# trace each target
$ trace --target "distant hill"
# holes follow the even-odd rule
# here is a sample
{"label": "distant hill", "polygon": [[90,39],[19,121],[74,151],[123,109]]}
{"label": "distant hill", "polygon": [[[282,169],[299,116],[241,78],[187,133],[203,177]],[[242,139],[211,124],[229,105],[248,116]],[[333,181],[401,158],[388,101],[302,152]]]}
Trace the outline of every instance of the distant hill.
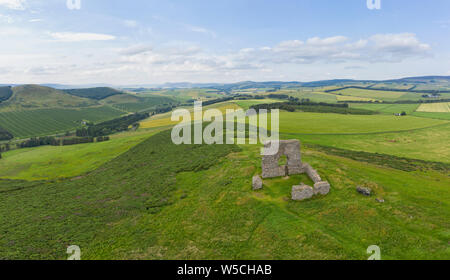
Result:
{"label": "distant hill", "polygon": [[410,77],[399,79],[393,80],[389,80],[389,82],[400,82],[419,83],[428,83],[443,82],[450,83],[450,76],[424,76],[420,77]]}
{"label": "distant hill", "polygon": [[101,103],[109,105],[124,111],[130,112],[149,111],[153,109],[164,107],[168,107],[180,103],[170,97],[153,95],[140,96],[124,93],[125,94],[116,95],[108,97],[101,101]]}
{"label": "distant hill", "polygon": [[6,86],[4,87],[0,87],[0,103],[7,100],[11,97],[13,93],[11,88],[10,86]]}
{"label": "distant hill", "polygon": [[0,110],[4,111],[6,110],[52,108],[72,108],[87,107],[99,104],[96,101],[71,95],[61,91],[52,88],[35,85],[23,85],[12,88],[12,95],[8,100],[1,103],[0,106]]}
{"label": "distant hill", "polygon": [[123,92],[112,88],[106,87],[97,87],[97,88],[75,89],[68,89],[62,90],[65,92],[71,95],[86,98],[98,100],[101,100],[111,96],[123,94]]}

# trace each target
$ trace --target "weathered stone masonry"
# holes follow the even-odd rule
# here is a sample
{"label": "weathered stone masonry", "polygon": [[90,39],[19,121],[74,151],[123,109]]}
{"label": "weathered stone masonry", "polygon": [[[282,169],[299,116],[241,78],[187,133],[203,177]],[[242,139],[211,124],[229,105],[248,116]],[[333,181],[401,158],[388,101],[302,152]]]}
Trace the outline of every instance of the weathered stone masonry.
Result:
{"label": "weathered stone masonry", "polygon": [[[312,166],[306,163],[302,163],[301,157],[300,142],[297,140],[281,140],[283,141],[278,141],[279,147],[278,153],[274,155],[264,155],[262,161],[262,178],[266,179],[269,178],[282,177],[290,175],[301,174],[306,173],[314,183],[314,188],[303,183],[297,186],[293,186],[291,195],[293,200],[305,200],[319,194],[324,195],[328,194],[330,190],[330,184],[327,182],[322,180],[320,176],[316,170],[312,168]],[[254,177],[253,184],[254,189],[258,189],[262,188],[262,181],[257,180]],[[284,166],[279,166],[279,161],[284,154],[287,158],[287,164]],[[273,143],[272,141],[267,141],[264,146],[266,150],[270,148]]]}

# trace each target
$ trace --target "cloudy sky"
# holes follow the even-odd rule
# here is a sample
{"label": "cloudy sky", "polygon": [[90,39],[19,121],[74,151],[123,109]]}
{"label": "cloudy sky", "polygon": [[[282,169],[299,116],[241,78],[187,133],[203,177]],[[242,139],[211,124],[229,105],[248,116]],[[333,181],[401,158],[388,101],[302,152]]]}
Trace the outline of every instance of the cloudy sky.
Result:
{"label": "cloudy sky", "polygon": [[55,83],[74,84],[107,83],[119,85],[134,84],[158,84],[168,82],[233,82],[249,80],[258,81],[278,80],[283,81],[307,81],[342,78],[367,79],[385,79],[423,75],[450,75],[450,0],[381,0],[381,9],[368,9],[366,0],[271,0],[78,0],[53,0],[0,0],[0,83]]}

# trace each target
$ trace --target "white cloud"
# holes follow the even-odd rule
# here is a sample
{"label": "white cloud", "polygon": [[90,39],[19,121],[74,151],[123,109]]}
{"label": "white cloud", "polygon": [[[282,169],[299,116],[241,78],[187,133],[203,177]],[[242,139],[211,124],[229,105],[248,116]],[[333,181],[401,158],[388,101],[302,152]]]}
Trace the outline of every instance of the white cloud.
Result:
{"label": "white cloud", "polygon": [[26,0],[0,0],[0,6],[15,10],[25,10],[26,8]]}
{"label": "white cloud", "polygon": [[140,45],[136,45],[120,50],[119,53],[120,55],[127,56],[132,56],[148,52],[151,52],[153,49],[153,47],[149,45],[138,44]]}
{"label": "white cloud", "polygon": [[431,49],[430,45],[422,43],[419,41],[415,34],[409,33],[403,33],[401,34],[378,34],[371,37],[370,40],[375,43],[375,49],[381,51],[386,51],[394,53],[421,53],[427,51]]}
{"label": "white cloud", "polygon": [[54,40],[62,42],[71,42],[92,41],[103,41],[114,40],[117,38],[114,36],[105,34],[91,33],[86,33],[64,32],[52,32],[48,34],[54,39]]}
{"label": "white cloud", "polygon": [[323,39],[318,37],[314,37],[307,40],[307,44],[317,46],[322,46],[339,44],[344,42],[348,40],[349,39],[343,36],[335,36],[333,37],[323,38]]}
{"label": "white cloud", "polygon": [[190,25],[186,25],[186,29],[192,32],[205,34],[210,36],[214,38],[217,38],[217,34],[214,32],[203,27],[196,26]]}
{"label": "white cloud", "polygon": [[[1,79],[16,79],[21,76],[27,82],[46,80],[73,83],[92,82],[94,74],[96,81],[113,83],[134,84],[151,82],[180,81],[206,82],[217,81],[224,82],[244,80],[273,80],[277,79],[304,80],[315,80],[326,77],[325,73],[330,73],[335,77],[349,77],[358,73],[372,73],[370,69],[375,69],[382,74],[408,68],[408,63],[420,63],[414,58],[422,58],[431,52],[431,47],[420,41],[415,34],[380,34],[354,40],[341,36],[336,36],[325,38],[314,37],[309,39],[284,41],[273,45],[251,46],[232,51],[220,52],[203,48],[193,43],[181,41],[173,41],[163,44],[139,44],[119,49],[115,47],[96,49],[88,44],[74,53],[74,48],[82,46],[67,44],[48,44],[48,40],[41,40],[40,49],[48,55],[24,59],[22,52],[15,57],[12,47],[4,57],[0,56],[0,65],[15,65],[16,72],[3,75]],[[95,40],[115,40],[113,35],[90,33],[55,32],[41,34],[40,38],[51,37],[54,41],[75,42]],[[19,30],[0,26],[0,34],[18,34]],[[33,36],[31,33],[20,37],[25,38]],[[404,62],[395,66],[391,63]],[[40,45],[34,43],[35,49]]]}
{"label": "white cloud", "polygon": [[4,15],[0,14],[0,24],[1,22],[5,23],[10,24],[14,23],[14,21],[13,17],[8,15]]}
{"label": "white cloud", "polygon": [[126,27],[133,28],[137,27],[139,25],[137,21],[133,20],[124,20],[123,23]]}

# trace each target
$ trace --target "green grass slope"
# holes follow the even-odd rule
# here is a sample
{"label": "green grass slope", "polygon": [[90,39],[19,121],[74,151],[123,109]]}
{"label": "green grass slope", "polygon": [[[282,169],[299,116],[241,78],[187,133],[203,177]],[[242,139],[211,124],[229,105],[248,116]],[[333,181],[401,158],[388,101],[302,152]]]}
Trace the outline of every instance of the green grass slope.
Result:
{"label": "green grass slope", "polygon": [[77,97],[52,88],[34,85],[24,85],[12,88],[13,94],[7,101],[0,103],[0,111],[11,111],[27,109],[57,108],[71,108],[86,107],[96,105],[98,105],[97,102],[89,99]]}
{"label": "green grass slope", "polygon": [[[259,146],[201,145],[173,145],[170,140],[170,130],[155,135],[108,163],[88,174],[69,180],[44,182],[0,181],[0,259],[65,259],[67,245],[81,246],[82,259],[367,259],[366,248],[371,245],[380,246],[383,259],[448,259],[450,255],[448,244],[450,222],[447,214],[450,210],[449,176],[432,170],[408,172],[361,162],[311,149],[304,149],[304,160],[314,166],[333,186],[330,195],[302,202],[293,202],[288,199],[291,186],[302,181],[309,182],[305,175],[266,180],[264,189],[258,192],[251,191],[251,177],[260,172]],[[374,197],[364,197],[355,192],[356,184],[371,187],[375,193]],[[382,204],[375,201],[375,197],[383,197],[387,201]]]}
{"label": "green grass slope", "polygon": [[110,141],[66,146],[43,146],[39,147],[13,150],[3,153],[0,163],[0,179],[10,179],[34,181],[39,180],[50,180],[74,177],[93,170],[118,156],[154,134],[157,130],[141,133],[134,133],[130,136],[128,132],[112,136]]}

